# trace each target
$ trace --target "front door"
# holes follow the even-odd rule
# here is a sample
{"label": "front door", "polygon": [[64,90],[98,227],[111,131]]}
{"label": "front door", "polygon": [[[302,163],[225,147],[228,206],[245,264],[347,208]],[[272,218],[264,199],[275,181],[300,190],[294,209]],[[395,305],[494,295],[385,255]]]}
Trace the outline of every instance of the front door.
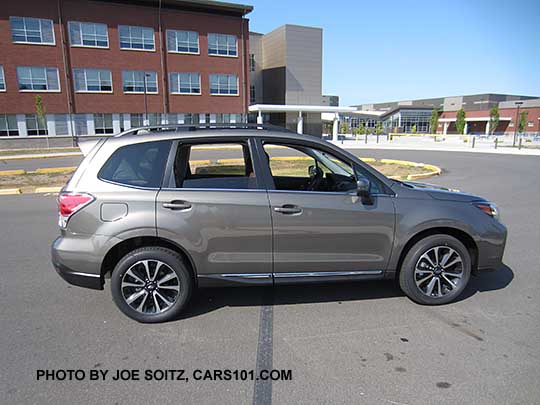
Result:
{"label": "front door", "polygon": [[180,142],[175,153],[174,166],[170,170],[167,186],[158,193],[156,205],[158,236],[171,240],[190,253],[200,285],[216,285],[228,283],[272,284],[272,234],[270,212],[266,190],[262,188],[252,163],[250,147],[247,141],[240,140],[224,144]]}
{"label": "front door", "polygon": [[275,188],[268,192],[273,223],[274,263],[275,283],[329,279],[381,277],[385,270],[392,247],[394,230],[394,206],[391,197],[378,192],[377,185],[373,182],[373,196],[370,204],[363,203],[356,193],[356,173],[349,162],[316,148],[295,145],[264,142],[263,147]]}

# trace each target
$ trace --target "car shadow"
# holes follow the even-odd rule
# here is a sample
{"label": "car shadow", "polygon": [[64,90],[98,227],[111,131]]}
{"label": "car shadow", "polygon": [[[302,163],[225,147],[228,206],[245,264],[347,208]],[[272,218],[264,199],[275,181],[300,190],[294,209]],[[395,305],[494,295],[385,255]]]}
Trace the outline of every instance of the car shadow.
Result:
{"label": "car shadow", "polygon": [[[377,281],[362,281],[343,283],[291,285],[268,287],[228,287],[199,289],[194,292],[190,304],[177,320],[195,317],[218,310],[225,307],[233,307],[300,304],[357,301],[405,296],[395,282],[390,280],[379,280]],[[514,276],[513,272],[508,266],[504,265],[495,272],[483,272],[472,276],[466,289],[456,301],[464,300],[480,292],[492,291],[507,288]]]}

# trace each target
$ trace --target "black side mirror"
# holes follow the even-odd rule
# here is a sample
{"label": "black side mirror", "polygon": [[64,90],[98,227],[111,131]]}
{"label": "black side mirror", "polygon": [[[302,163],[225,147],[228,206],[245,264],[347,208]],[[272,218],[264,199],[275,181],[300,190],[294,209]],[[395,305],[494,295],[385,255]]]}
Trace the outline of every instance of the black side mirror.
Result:
{"label": "black side mirror", "polygon": [[370,204],[372,201],[370,193],[370,182],[367,178],[363,177],[359,177],[356,182],[357,186],[357,195],[362,198],[361,199],[362,203]]}

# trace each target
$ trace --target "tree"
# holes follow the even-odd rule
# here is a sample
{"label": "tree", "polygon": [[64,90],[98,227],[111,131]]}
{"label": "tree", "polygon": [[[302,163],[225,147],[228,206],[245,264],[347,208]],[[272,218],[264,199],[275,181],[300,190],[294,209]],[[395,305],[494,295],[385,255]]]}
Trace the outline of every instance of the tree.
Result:
{"label": "tree", "polygon": [[[44,128],[46,128],[46,109],[44,105],[43,106],[42,97],[38,94],[35,98],[35,104],[38,123],[38,129],[39,131],[39,127]],[[46,140],[47,144],[47,148],[49,148],[49,139],[47,135]]]}
{"label": "tree", "polygon": [[528,112],[526,111],[522,111],[520,114],[519,118],[518,127],[518,131],[519,133],[523,133],[527,124]]}
{"label": "tree", "polygon": [[499,112],[498,107],[493,107],[490,111],[490,118],[489,122],[490,128],[490,134],[494,134],[495,131],[499,124],[500,116]]}
{"label": "tree", "polygon": [[349,127],[347,123],[345,121],[341,126],[341,134],[347,134],[349,131]]}
{"label": "tree", "polygon": [[359,135],[361,135],[365,134],[366,130],[365,129],[364,123],[363,122],[359,122],[357,130]]}
{"label": "tree", "polygon": [[457,111],[456,118],[456,128],[458,133],[460,134],[464,134],[465,127],[466,123],[466,114],[463,108],[461,108],[461,109]]}
{"label": "tree", "polygon": [[376,127],[375,131],[376,135],[381,135],[383,131],[383,126],[381,121],[379,121],[376,126]]}
{"label": "tree", "polygon": [[431,115],[429,123],[430,123],[430,132],[433,134],[435,134],[437,130],[439,118],[439,110],[435,108],[434,108]]}
{"label": "tree", "polygon": [[417,132],[417,128],[416,124],[413,124],[410,131],[411,131],[412,134],[416,134]]}

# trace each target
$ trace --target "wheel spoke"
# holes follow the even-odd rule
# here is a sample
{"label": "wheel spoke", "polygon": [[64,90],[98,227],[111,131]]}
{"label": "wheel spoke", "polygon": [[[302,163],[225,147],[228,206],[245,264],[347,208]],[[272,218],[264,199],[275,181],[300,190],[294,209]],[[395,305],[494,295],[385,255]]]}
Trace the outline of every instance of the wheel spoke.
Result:
{"label": "wheel spoke", "polygon": [[142,298],[141,302],[136,309],[137,309],[137,311],[143,312],[143,307],[148,297],[149,293],[145,290],[142,290],[146,292],[145,293],[143,299]]}
{"label": "wheel spoke", "polygon": [[155,271],[153,277],[152,276],[151,281],[155,281],[155,277],[156,278],[159,271],[159,270],[163,264],[163,263],[158,261],[156,265]]}
{"label": "wheel spoke", "polygon": [[156,294],[156,291],[154,291],[153,296],[153,298],[155,306],[156,312],[161,312],[161,308],[158,302]]}
{"label": "wheel spoke", "polygon": [[455,252],[454,250],[450,249],[449,250],[443,257],[440,264],[442,268],[443,267],[444,269],[444,267],[448,261],[452,256]]}
{"label": "wheel spoke", "polygon": [[145,285],[143,284],[137,284],[129,282],[124,282],[126,281],[122,282],[122,288],[128,287],[141,288]]}
{"label": "wheel spoke", "polygon": [[433,278],[429,283],[427,286],[426,294],[429,296],[431,296],[437,279],[435,278]]}
{"label": "wheel spoke", "polygon": [[144,280],[142,280],[139,276],[135,275],[135,274],[132,269],[133,269],[134,266],[132,266],[126,273],[126,275],[128,275],[139,282],[143,285],[145,284]]}
{"label": "wheel spoke", "polygon": [[433,277],[433,274],[429,274],[429,275],[421,279],[416,281],[416,284],[419,286],[426,281]]}
{"label": "wheel spoke", "polygon": [[444,266],[442,266],[444,270],[445,269],[449,268],[456,264],[461,263],[462,263],[462,261],[460,257],[459,258],[459,254],[453,261],[449,263]]}
{"label": "wheel spoke", "polygon": [[140,297],[144,294],[147,293],[145,289],[143,289],[139,291],[134,293],[127,298],[126,297],[126,302],[129,304],[133,303],[136,299]]}
{"label": "wheel spoke", "polygon": [[421,257],[419,261],[423,259],[426,259],[432,267],[433,267],[437,266],[435,264],[429,256],[428,253],[430,252],[425,252]]}
{"label": "wheel spoke", "polygon": [[168,308],[170,306],[174,303],[172,302],[171,302],[167,299],[161,294],[160,295],[159,291],[156,291],[155,294],[157,296],[167,305]]}
{"label": "wheel spoke", "polygon": [[438,246],[433,249],[435,258],[435,264],[438,265],[439,263],[439,254],[438,254],[440,247]]}
{"label": "wheel spoke", "polygon": [[147,280],[152,280],[151,274],[150,273],[149,262],[150,261],[146,260],[142,262],[145,268],[146,273],[147,277]]}
{"label": "wheel spoke", "polygon": [[460,279],[462,278],[462,274],[460,273],[454,273],[446,271],[444,272],[443,273],[444,276],[454,277]]}
{"label": "wheel spoke", "polygon": [[168,274],[159,280],[157,282],[158,287],[161,287],[161,284],[171,280],[177,277],[175,273],[173,272],[169,274]]}
{"label": "wheel spoke", "polygon": [[179,291],[180,290],[180,286],[178,285],[172,285],[168,286],[158,286],[159,289],[163,289]]}
{"label": "wheel spoke", "polygon": [[436,283],[438,291],[439,292],[435,294],[438,296],[442,296],[443,295],[441,286],[441,282],[440,278],[436,278]]}
{"label": "wheel spoke", "polygon": [[442,274],[442,278],[446,281],[446,283],[452,290],[455,289],[456,285],[455,283],[454,285],[454,282],[447,278],[445,274]]}

